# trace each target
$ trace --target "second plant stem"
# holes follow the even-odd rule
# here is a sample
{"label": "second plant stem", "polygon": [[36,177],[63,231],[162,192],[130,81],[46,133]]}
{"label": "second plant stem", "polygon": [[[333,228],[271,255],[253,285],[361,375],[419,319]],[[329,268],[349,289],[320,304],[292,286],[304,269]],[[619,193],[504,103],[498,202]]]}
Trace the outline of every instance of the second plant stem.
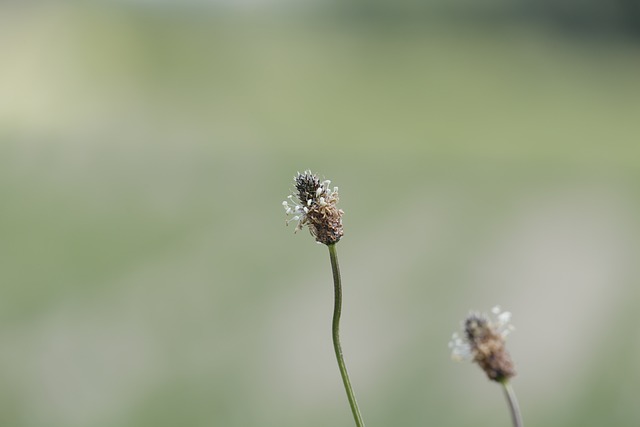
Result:
{"label": "second plant stem", "polygon": [[523,427],[521,415],[517,399],[514,391],[510,383],[506,380],[501,382],[502,384],[506,399],[508,403],[510,411],[513,424],[514,427]]}
{"label": "second plant stem", "polygon": [[328,245],[333,275],[334,287],[334,308],[332,326],[332,330],[333,344],[340,372],[354,419],[357,427],[364,427],[364,423],[357,404],[345,363],[340,342],[339,331],[342,303],[342,293],[341,278],[335,243]]}

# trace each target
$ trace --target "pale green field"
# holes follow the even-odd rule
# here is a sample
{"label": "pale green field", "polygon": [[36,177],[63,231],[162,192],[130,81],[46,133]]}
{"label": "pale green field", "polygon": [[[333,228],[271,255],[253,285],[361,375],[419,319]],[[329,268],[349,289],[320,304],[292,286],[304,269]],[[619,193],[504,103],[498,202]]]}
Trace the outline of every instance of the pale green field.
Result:
{"label": "pale green field", "polygon": [[452,363],[446,343],[469,309],[487,310],[497,303],[513,312],[516,330],[509,343],[519,374],[514,381],[527,426],[639,426],[640,342],[636,322],[639,292],[640,46],[629,41],[575,39],[520,26],[477,27],[446,24],[382,28],[321,19],[176,11],[170,9],[110,7],[68,2],[64,6],[0,7],[0,423],[6,427],[347,426],[353,424],[331,348],[332,289],[327,250],[285,224],[282,206],[296,171],[311,168],[339,185],[346,233],[339,245],[344,283],[343,347],[367,426],[508,426],[509,418],[499,387],[487,381],[475,366]]}

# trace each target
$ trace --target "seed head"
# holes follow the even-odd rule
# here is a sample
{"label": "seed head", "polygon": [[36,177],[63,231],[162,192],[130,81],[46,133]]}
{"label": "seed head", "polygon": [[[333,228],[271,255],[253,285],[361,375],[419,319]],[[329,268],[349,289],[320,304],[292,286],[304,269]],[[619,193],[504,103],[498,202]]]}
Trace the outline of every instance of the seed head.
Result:
{"label": "seed head", "polygon": [[298,221],[295,231],[301,230],[306,224],[317,242],[328,245],[337,243],[343,235],[343,228],[341,218],[344,212],[337,208],[338,198],[338,187],[328,188],[331,182],[327,180],[322,181],[308,169],[302,174],[298,172],[294,179],[294,183],[296,190],[295,194],[290,195],[282,204],[285,210],[286,215],[293,215],[285,222]]}
{"label": "seed head", "polygon": [[492,381],[502,382],[516,375],[515,370],[510,356],[505,346],[506,336],[515,328],[510,324],[511,312],[502,312],[500,308],[497,306],[492,309],[493,318],[485,314],[475,313],[470,313],[463,323],[463,334],[454,333],[449,345],[452,351],[452,359],[457,360],[469,360],[477,363]]}

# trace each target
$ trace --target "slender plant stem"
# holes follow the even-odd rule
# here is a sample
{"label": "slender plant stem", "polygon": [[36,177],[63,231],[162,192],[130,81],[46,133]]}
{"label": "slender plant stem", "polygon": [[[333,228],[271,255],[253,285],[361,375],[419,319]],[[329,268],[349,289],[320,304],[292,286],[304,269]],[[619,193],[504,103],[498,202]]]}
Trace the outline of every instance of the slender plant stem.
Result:
{"label": "slender plant stem", "polygon": [[503,381],[502,384],[505,395],[510,409],[512,421],[514,427],[523,427],[521,415],[517,399],[514,391],[511,385],[508,381]]}
{"label": "slender plant stem", "polygon": [[342,295],[341,278],[335,244],[328,245],[330,256],[333,275],[335,296],[332,329],[333,344],[339,368],[343,381],[349,402],[355,421],[357,427],[364,427],[364,423],[357,404],[350,381],[344,360],[339,335],[339,324],[341,315],[342,299]]}

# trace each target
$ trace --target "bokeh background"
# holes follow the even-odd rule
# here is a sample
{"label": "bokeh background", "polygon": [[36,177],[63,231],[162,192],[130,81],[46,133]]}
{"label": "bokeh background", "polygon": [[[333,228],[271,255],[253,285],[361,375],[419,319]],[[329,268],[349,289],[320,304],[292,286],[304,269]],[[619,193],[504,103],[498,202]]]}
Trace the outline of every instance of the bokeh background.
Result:
{"label": "bokeh background", "polygon": [[640,336],[638,329],[640,230],[640,4],[635,0],[337,1],[235,0],[203,1],[93,1],[51,2],[4,1],[0,9],[0,425],[9,427],[344,426],[353,425],[331,346],[332,285],[327,249],[285,224],[281,203],[290,191],[294,172],[310,168],[339,185],[346,232],[338,247],[345,289],[342,334],[347,362],[367,426],[508,426],[510,421],[500,389],[472,365],[452,363],[446,343],[470,308],[487,311],[496,303],[513,312],[516,331],[508,342],[519,372],[514,382],[527,426],[640,426]]}

